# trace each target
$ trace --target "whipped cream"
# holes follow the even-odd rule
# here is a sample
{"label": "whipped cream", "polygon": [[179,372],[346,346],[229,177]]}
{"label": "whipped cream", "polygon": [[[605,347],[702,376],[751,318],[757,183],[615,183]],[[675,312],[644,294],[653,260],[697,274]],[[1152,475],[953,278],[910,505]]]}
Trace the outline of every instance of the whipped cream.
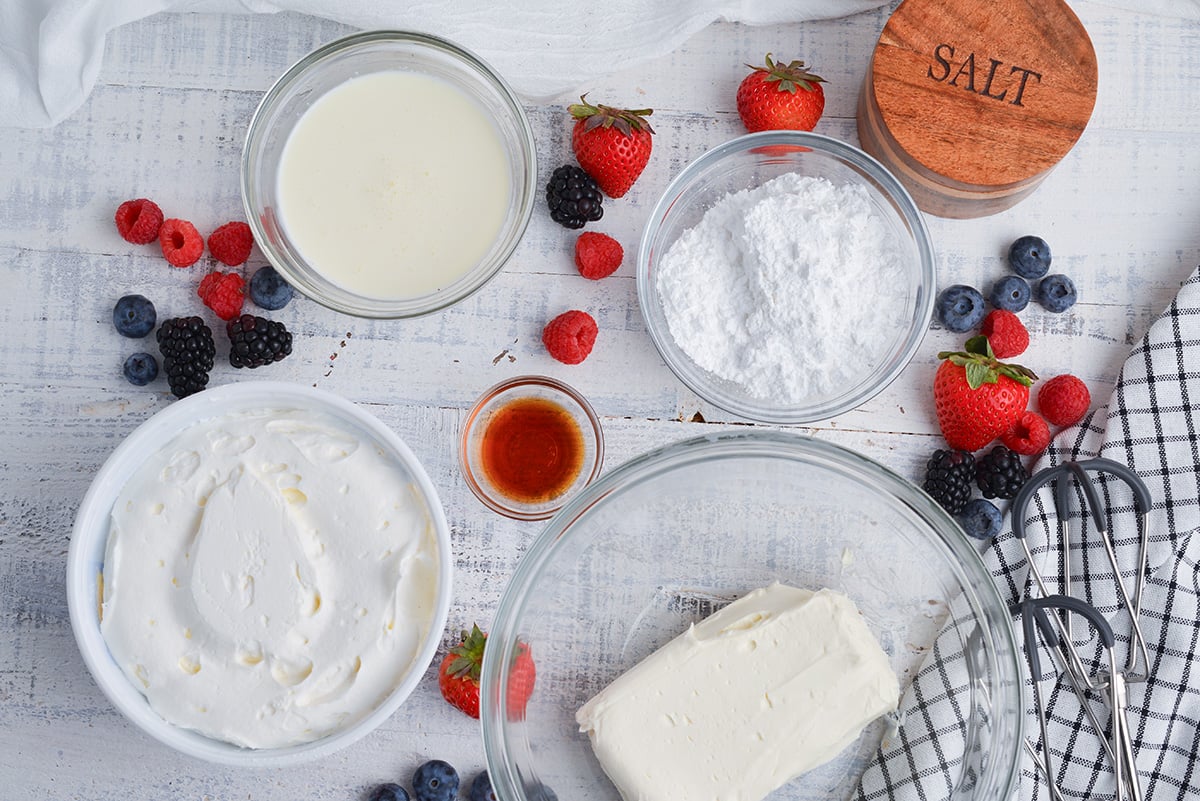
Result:
{"label": "whipped cream", "polygon": [[330,415],[304,410],[266,410],[221,416],[192,425],[150,457],[127,482],[114,504],[102,578],[101,630],[113,658],[166,721],[245,747],[272,748],[315,740],[357,722],[379,705],[402,681],[430,633],[438,588],[438,546],[432,521],[403,467],[374,441]]}
{"label": "whipped cream", "polygon": [[886,655],[849,598],[828,588],[813,592],[776,583],[750,593],[692,627],[624,673],[577,711],[579,730],[588,734],[599,762],[626,801],[758,801],[787,781],[830,760],[851,743],[872,720],[897,708],[899,684]]}

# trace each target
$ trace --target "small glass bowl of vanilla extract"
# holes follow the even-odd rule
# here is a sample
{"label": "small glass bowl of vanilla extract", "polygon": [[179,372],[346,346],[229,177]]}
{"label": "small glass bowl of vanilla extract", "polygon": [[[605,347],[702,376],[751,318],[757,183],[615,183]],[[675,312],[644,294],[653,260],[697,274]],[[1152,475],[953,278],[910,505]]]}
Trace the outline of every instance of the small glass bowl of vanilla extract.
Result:
{"label": "small glass bowl of vanilla extract", "polygon": [[551,517],[570,496],[587,485],[599,474],[603,462],[604,442],[600,423],[589,403],[569,385],[545,376],[524,375],[508,379],[488,389],[470,411],[462,434],[460,456],[465,482],[482,503],[502,515],[519,520],[541,520]]}

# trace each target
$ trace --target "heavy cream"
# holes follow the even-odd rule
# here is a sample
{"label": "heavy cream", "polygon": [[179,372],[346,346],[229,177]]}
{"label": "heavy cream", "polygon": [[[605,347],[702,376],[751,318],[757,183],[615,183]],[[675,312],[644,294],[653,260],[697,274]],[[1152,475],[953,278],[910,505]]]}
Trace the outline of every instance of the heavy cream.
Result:
{"label": "heavy cream", "polygon": [[887,657],[848,597],[827,589],[813,592],[776,583],[752,592],[695,625],[624,673],[578,710],[576,718],[582,732],[587,733],[600,764],[626,801],[758,801],[790,779],[833,758],[856,738],[868,723],[897,707],[900,688]]}
{"label": "heavy cream", "polygon": [[496,240],[508,212],[512,185],[510,164],[501,135],[483,106],[451,83],[429,75],[390,70],[355,77],[316,100],[295,125],[282,151],[278,175],[279,219],[297,249],[326,278],[360,295],[376,298],[412,298],[436,291],[462,277],[482,260]]}
{"label": "heavy cream", "polygon": [[154,709],[168,722],[246,747],[272,748],[314,740],[357,722],[379,705],[402,681],[427,638],[435,612],[439,555],[433,524],[402,467],[375,442],[328,415],[298,409],[229,414],[191,426],[150,457],[127,482],[114,504],[104,564],[101,629],[113,658]]}

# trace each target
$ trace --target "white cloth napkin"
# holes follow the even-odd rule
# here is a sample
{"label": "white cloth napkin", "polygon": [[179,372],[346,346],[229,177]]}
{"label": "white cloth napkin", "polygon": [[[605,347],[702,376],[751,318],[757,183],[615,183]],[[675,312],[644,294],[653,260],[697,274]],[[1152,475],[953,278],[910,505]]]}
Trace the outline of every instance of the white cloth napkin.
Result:
{"label": "white cloth napkin", "polygon": [[[1125,362],[1112,397],[1079,425],[1060,434],[1033,470],[1098,456],[1127,465],[1146,483],[1152,502],[1148,525],[1147,572],[1140,622],[1149,647],[1150,679],[1129,685],[1129,716],[1145,801],[1200,799],[1200,410],[1200,269],[1196,270]],[[971,677],[960,628],[946,627],[901,702],[903,725],[864,774],[856,801],[932,801],[951,797],[957,783],[969,784],[978,754],[966,753],[964,710],[971,709]],[[1065,799],[1113,798],[1114,774],[1082,706],[1067,680],[1057,678],[1051,657],[1042,649],[1040,686],[1049,717],[1048,734],[1058,785]],[[1110,620],[1117,638],[1119,661],[1128,653],[1130,629],[1099,537],[1077,497],[1068,513],[1076,532],[1069,555],[1074,578],[1072,594],[1090,603]],[[1139,542],[1132,496],[1124,484],[1101,473],[1095,483],[1109,514],[1107,522],[1126,581],[1132,586]],[[1009,527],[982,556],[1007,603],[1040,594],[1032,587],[1028,561]],[[1023,515],[1033,558],[1048,581],[1061,574],[1053,491],[1046,487],[1037,494]],[[1021,755],[1020,801],[1040,801],[1051,797],[1027,756]],[[1103,663],[1101,646],[1087,624],[1075,617],[1078,650],[1096,674]],[[1028,678],[1025,695],[1025,732],[1039,753],[1042,745]],[[1106,727],[1108,713],[1094,706]]]}
{"label": "white cloth napkin", "polygon": [[404,3],[385,0],[67,0],[0,0],[0,124],[27,127],[51,126],[63,120],[84,102],[96,82],[103,56],[105,34],[116,27],[164,11],[211,11],[231,13],[266,13],[293,11],[333,20],[364,29],[390,28],[421,31],[443,36],[481,55],[528,100],[545,100],[584,85],[586,81],[672,51],[692,35],[716,19],[760,25],[843,16],[882,5],[886,0],[681,0],[606,0],[602,3],[578,3],[567,0],[413,0]]}

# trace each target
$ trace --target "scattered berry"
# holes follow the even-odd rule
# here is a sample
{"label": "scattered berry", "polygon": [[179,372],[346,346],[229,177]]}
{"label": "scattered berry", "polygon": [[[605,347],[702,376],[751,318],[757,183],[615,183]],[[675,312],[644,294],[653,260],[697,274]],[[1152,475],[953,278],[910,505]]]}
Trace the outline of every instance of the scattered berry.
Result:
{"label": "scattered berry", "polygon": [[575,263],[580,274],[585,278],[596,280],[609,276],[617,270],[623,259],[624,252],[619,242],[607,234],[592,232],[585,232],[580,235],[576,242],[575,253]]}
{"label": "scattered berry", "polygon": [[1046,274],[1051,264],[1051,251],[1049,245],[1041,238],[1034,236],[1022,236],[1012,243],[1009,250],[1008,259],[1011,269],[1020,276],[1030,280],[1038,278]]}
{"label": "scattered berry", "polygon": [[1077,290],[1072,280],[1067,276],[1060,274],[1048,275],[1040,281],[1037,287],[1037,300],[1046,310],[1055,313],[1063,313],[1077,302]]}
{"label": "scattered berry", "polygon": [[172,318],[165,321],[158,328],[156,336],[163,359],[162,367],[167,376],[171,391],[179,399],[203,390],[207,384],[209,377],[208,373],[213,367],[216,349],[211,330],[199,316]]}
{"label": "scattered berry", "polygon": [[964,510],[958,517],[965,533],[970,537],[983,540],[990,539],[999,533],[1002,521],[1002,517],[998,508],[990,501],[983,499],[976,499],[969,502]]}
{"label": "scattered berry", "polygon": [[938,449],[927,462],[925,478],[923,485],[924,490],[948,512],[952,515],[960,513],[970,498],[975,472],[974,458],[971,453],[963,451]]}
{"label": "scattered berry", "polygon": [[1016,275],[1009,275],[1000,279],[993,285],[990,296],[990,301],[996,308],[1015,313],[1023,310],[1029,303],[1031,296],[1031,288],[1025,279]]}
{"label": "scattered berry", "polygon": [[580,168],[573,165],[564,165],[554,170],[546,189],[547,201],[553,220],[568,228],[575,229],[582,228],[587,222],[601,219],[603,212],[603,196],[595,180]]}
{"label": "scattered berry", "polygon": [[453,801],[456,797],[460,781],[456,770],[447,762],[440,760],[431,760],[419,766],[415,772],[412,780],[413,794],[416,801]]}
{"label": "scattered berry", "polygon": [[244,280],[239,274],[218,272],[214,271],[206,275],[201,281],[197,289],[197,293],[201,300],[223,320],[230,320],[241,313],[245,297]]}
{"label": "scattered berry", "polygon": [[1011,450],[1019,454],[1028,456],[1040,454],[1044,451],[1051,441],[1051,434],[1046,421],[1034,411],[1025,411],[1014,424],[1012,428],[1001,437],[1002,443]]}
{"label": "scattered berry", "polygon": [[967,341],[964,352],[942,352],[937,355],[943,361],[935,375],[933,390],[937,420],[946,441],[954,449],[973,452],[987,445],[1008,431],[1027,406],[1030,386],[1037,376],[1022,366],[1002,363],[997,360],[986,337],[976,336]]}
{"label": "scattered berry", "polygon": [[229,360],[234,368],[255,368],[281,360],[292,353],[292,336],[282,323],[253,315],[243,315],[228,321],[226,328],[231,344]]}
{"label": "scattered berry", "polygon": [[124,363],[123,368],[124,375],[129,382],[137,386],[144,386],[152,381],[157,377],[159,370],[157,361],[153,355],[145,352],[139,352],[129,356]]}
{"label": "scattered berry", "polygon": [[208,248],[211,255],[219,261],[228,266],[238,266],[244,263],[249,258],[254,241],[250,227],[247,223],[240,221],[233,221],[221,225],[208,236]]}
{"label": "scattered berry", "polygon": [[143,198],[126,201],[119,206],[115,214],[115,223],[121,237],[130,243],[142,245],[152,242],[159,237],[160,229],[164,218],[161,210],[153,201]]}
{"label": "scattered berry", "polygon": [[1064,374],[1046,381],[1039,389],[1037,399],[1039,410],[1050,424],[1060,427],[1070,427],[1081,421],[1086,414],[1091,402],[1090,394],[1084,382],[1072,375]]}
{"label": "scattered berry", "polygon": [[474,779],[471,784],[469,794],[469,801],[497,801],[488,772],[485,770],[479,773]]}
{"label": "scattered berry", "polygon": [[116,329],[121,335],[130,338],[143,338],[153,330],[156,323],[156,311],[153,303],[143,295],[137,294],[122,296],[115,305],[113,312],[113,322]]}
{"label": "scattered berry", "polygon": [[385,783],[374,788],[369,795],[367,801],[410,801],[410,797],[407,791],[400,785],[393,783]]}
{"label": "scattered berry", "polygon": [[748,65],[753,71],[743,79],[737,91],[736,104],[740,118],[749,132],[780,129],[812,131],[823,113],[825,101],[822,83],[824,79],[806,70],[803,61],[794,60],[786,64],[774,61],[769,53],[765,57],[766,66]]}
{"label": "scattered berry", "polygon": [[267,265],[258,269],[251,278],[249,284],[249,293],[252,301],[262,309],[272,311],[281,309],[289,303],[293,295],[293,289],[272,266]]}
{"label": "scattered berry", "polygon": [[[440,664],[438,674],[439,688],[445,700],[471,717],[479,718],[479,676],[488,635],[473,624],[471,632],[463,631],[460,643],[451,648]],[[522,643],[518,648],[513,662],[510,666],[506,696],[507,715],[512,719],[523,717],[526,705],[532,694],[536,676],[536,669],[528,646]]]}
{"label": "scattered berry", "polygon": [[572,132],[572,145],[577,161],[586,173],[595,179],[601,190],[611,198],[618,198],[626,194],[645,168],[651,155],[653,130],[645,118],[653,113],[651,109],[626,110],[603,105],[590,105],[584,95],[579,104],[571,104],[567,110],[576,120]]}
{"label": "scattered berry", "polygon": [[187,221],[173,218],[163,221],[158,236],[164,258],[175,267],[188,267],[200,260],[204,247],[204,240],[193,224]]}
{"label": "scattered berry", "polygon": [[569,310],[550,321],[545,327],[542,334],[542,340],[547,350],[552,357],[565,364],[578,364],[585,360],[592,350],[598,334],[598,327],[591,315],[579,310]]}
{"label": "scattered berry", "polygon": [[1015,313],[1001,309],[996,309],[987,314],[982,324],[980,333],[987,337],[996,358],[1004,359],[1014,357],[1024,352],[1029,344],[1030,338],[1027,330]]}
{"label": "scattered berry", "polygon": [[938,318],[947,329],[953,332],[960,333],[976,328],[981,322],[985,313],[984,299],[981,293],[974,288],[966,285],[957,284],[946,288],[937,296],[936,307]]}
{"label": "scattered berry", "polygon": [[998,445],[976,461],[976,482],[985,498],[997,498],[1012,499],[1028,479],[1028,474],[1021,462],[1019,455],[1003,445]]}

